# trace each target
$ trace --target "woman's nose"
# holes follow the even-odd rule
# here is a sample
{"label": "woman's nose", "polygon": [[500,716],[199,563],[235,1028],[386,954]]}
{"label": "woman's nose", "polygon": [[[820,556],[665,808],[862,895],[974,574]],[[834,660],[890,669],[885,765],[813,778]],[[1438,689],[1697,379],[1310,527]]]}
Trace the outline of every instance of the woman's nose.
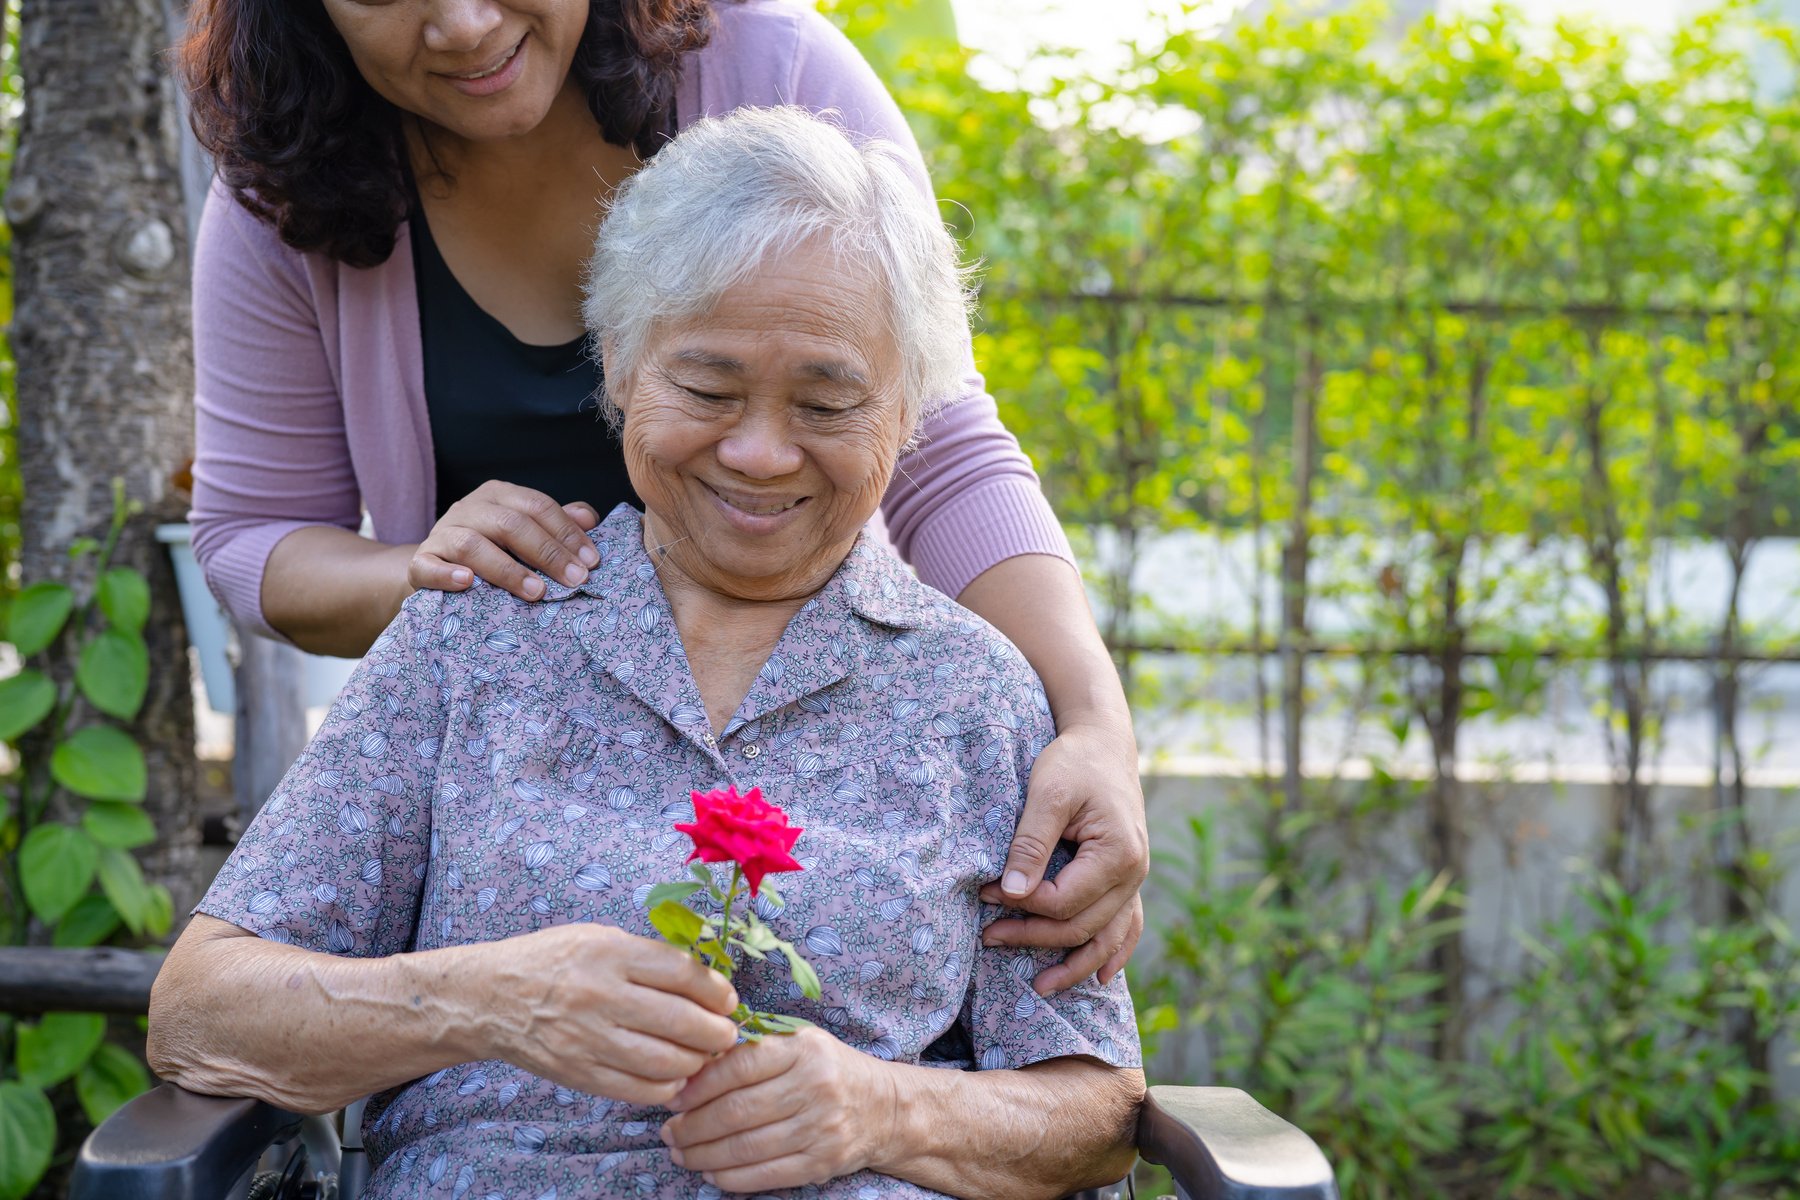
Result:
{"label": "woman's nose", "polygon": [[502,23],[504,17],[499,5],[492,0],[435,0],[428,8],[424,36],[427,49],[439,52],[468,52],[479,48],[484,40]]}
{"label": "woman's nose", "polygon": [[721,465],[746,478],[769,479],[788,475],[799,469],[804,454],[792,438],[785,414],[762,414],[753,410],[744,416],[718,444],[717,455]]}

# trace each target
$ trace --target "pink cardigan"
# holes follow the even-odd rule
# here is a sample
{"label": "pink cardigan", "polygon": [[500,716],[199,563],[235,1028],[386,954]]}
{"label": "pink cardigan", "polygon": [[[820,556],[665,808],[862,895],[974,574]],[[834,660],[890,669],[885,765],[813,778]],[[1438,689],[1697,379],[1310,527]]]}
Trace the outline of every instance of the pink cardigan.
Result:
{"label": "pink cardigan", "polygon": [[[434,454],[423,386],[421,338],[409,239],[401,235],[388,262],[371,269],[351,268],[321,255],[294,251],[215,183],[199,230],[194,259],[197,442],[192,513],[194,550],[214,592],[237,623],[274,637],[261,610],[261,585],[268,558],[278,541],[301,527],[325,524],[356,530],[366,506],[376,538],[392,544],[422,540],[435,522]],[[961,394],[924,428],[922,446],[903,461],[881,509],[891,538],[924,581],[953,597],[986,568],[1016,554],[1045,553],[1073,561],[1066,538],[1044,498],[1029,461],[1001,422],[970,354]],[[715,37],[685,63],[677,104],[682,123],[749,105],[796,104],[837,113],[844,126],[918,151],[903,117],[871,70],[837,29],[801,0],[747,0],[718,4]],[[919,159],[919,186],[931,194]]]}

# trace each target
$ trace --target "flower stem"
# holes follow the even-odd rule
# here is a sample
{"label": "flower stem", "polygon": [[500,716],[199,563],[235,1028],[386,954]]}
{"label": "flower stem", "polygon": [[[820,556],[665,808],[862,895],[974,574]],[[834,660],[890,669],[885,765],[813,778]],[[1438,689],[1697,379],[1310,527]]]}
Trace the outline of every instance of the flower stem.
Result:
{"label": "flower stem", "polygon": [[742,879],[742,865],[734,863],[734,873],[726,895],[718,940],[723,956],[735,975],[735,960],[731,957],[729,940],[732,930],[732,910]]}

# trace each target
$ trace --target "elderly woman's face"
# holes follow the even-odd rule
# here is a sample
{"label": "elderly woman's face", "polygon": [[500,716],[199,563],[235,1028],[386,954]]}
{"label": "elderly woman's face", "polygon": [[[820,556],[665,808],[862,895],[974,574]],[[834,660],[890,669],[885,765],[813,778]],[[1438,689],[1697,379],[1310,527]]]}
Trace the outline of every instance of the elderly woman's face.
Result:
{"label": "elderly woman's face", "polygon": [[373,89],[390,102],[455,135],[472,140],[490,140],[528,133],[540,124],[564,85],[587,19],[589,0],[323,0],[326,12],[345,41],[356,66]]}
{"label": "elderly woman's face", "polygon": [[647,347],[638,372],[615,397],[624,415],[622,438],[630,479],[645,504],[647,537],[658,558],[714,592],[749,600],[783,600],[809,595],[829,578],[879,504],[906,436],[898,352],[883,318],[880,281],[872,270],[817,247],[804,247],[764,267],[728,293],[703,317],[658,332]]}

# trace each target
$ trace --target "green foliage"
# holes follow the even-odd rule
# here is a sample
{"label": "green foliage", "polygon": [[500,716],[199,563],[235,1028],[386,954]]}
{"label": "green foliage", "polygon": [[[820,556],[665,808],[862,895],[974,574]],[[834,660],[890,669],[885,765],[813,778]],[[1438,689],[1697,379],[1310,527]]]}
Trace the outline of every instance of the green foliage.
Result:
{"label": "green foliage", "polygon": [[[136,572],[109,565],[118,537],[134,510],[115,483],[115,512],[107,538],[72,547],[71,558],[92,571],[73,585],[38,582],[17,592],[7,616],[6,631],[18,656],[30,665],[0,684],[0,735],[19,766],[5,781],[4,825],[0,827],[0,926],[11,943],[82,947],[101,944],[125,928],[133,939],[164,937],[173,925],[172,900],[165,887],[148,884],[130,850],[154,841],[155,826],[139,806],[147,788],[144,754],[130,733],[109,721],[131,721],[144,701],[149,671],[141,632],[148,615],[148,587]],[[56,1013],[35,1022],[0,1020],[0,1200],[28,1195],[48,1168],[57,1139],[51,1091],[70,1087],[88,1121],[95,1123],[150,1083],[136,1052],[105,1039],[106,1021],[97,1014]],[[15,1150],[12,1139],[31,1140],[30,1153]]]}
{"label": "green foliage", "polygon": [[1332,1160],[1343,1194],[1373,1197],[1492,1195],[1535,1199],[1641,1196],[1793,1196],[1800,1173],[1800,1110],[1772,1099],[1769,1070],[1755,1046],[1800,1033],[1800,946],[1757,889],[1739,895],[1749,910],[1741,921],[1713,925],[1684,916],[1675,896],[1638,897],[1591,865],[1576,876],[1562,919],[1544,939],[1521,938],[1530,966],[1510,981],[1502,1001],[1515,1018],[1471,1063],[1441,1061],[1430,1052],[1446,1013],[1434,999],[1433,952],[1457,932],[1459,901],[1445,878],[1419,880],[1400,897],[1349,887],[1340,837],[1296,837],[1295,844],[1264,844],[1242,861],[1226,861],[1220,843],[1257,841],[1256,803],[1191,823],[1188,843],[1159,853],[1151,892],[1174,909],[1153,973],[1134,982],[1146,1050],[1173,1081],[1198,1078],[1197,1049],[1210,1081],[1244,1088],[1309,1131]]}

